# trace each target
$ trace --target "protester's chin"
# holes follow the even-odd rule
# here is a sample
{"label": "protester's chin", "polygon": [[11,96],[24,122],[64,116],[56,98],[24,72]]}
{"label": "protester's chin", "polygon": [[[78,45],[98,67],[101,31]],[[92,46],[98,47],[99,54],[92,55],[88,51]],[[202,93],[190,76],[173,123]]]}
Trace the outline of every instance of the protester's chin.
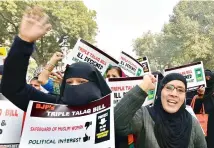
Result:
{"label": "protester's chin", "polygon": [[172,114],[177,112],[179,109],[179,107],[172,107],[167,105],[163,105],[163,109],[168,113]]}

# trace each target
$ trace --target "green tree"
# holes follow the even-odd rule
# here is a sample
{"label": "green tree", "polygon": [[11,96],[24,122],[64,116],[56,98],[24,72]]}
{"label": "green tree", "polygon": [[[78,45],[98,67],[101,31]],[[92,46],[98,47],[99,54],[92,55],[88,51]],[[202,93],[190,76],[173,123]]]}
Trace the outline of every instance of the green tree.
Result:
{"label": "green tree", "polygon": [[55,51],[59,51],[59,43],[56,41],[60,38],[65,35],[69,35],[69,42],[71,46],[70,48],[72,49],[78,38],[82,38],[92,43],[96,42],[95,41],[95,37],[97,33],[96,13],[94,10],[90,10],[85,6],[83,2],[77,1],[0,1],[0,28],[1,26],[0,33],[1,35],[0,40],[0,44],[5,46],[9,46],[12,42],[13,38],[18,32],[18,27],[23,13],[27,6],[32,6],[36,5],[42,7],[49,16],[50,18],[50,22],[52,25],[52,29],[47,35],[37,42],[36,47],[36,51],[34,57],[39,65],[46,63],[50,57]]}
{"label": "green tree", "polygon": [[[168,23],[164,25],[162,31],[156,35],[152,34],[153,39],[149,41],[149,43],[142,42],[148,38],[146,35],[144,35],[134,41],[134,51],[136,51],[139,56],[143,56],[148,55],[148,58],[152,61],[151,63],[156,65],[154,70],[160,70],[165,67],[171,67],[189,63],[199,61],[203,61],[206,68],[213,69],[214,67],[213,53],[214,51],[214,16],[214,2],[210,1],[181,1],[173,8],[173,13],[170,17]],[[146,50],[143,48],[146,44],[151,44]],[[139,42],[143,45],[138,46]]]}

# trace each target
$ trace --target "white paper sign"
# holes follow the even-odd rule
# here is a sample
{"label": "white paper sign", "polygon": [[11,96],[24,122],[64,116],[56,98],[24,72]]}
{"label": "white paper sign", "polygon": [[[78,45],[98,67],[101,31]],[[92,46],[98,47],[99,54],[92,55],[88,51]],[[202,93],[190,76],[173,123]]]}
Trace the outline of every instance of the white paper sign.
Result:
{"label": "white paper sign", "polygon": [[202,86],[206,87],[206,82],[205,75],[204,71],[203,62],[198,62],[196,63],[185,65],[178,67],[167,69],[165,69],[164,76],[165,76],[170,73],[179,73],[181,74],[186,78],[187,82],[187,87],[190,92],[190,90],[194,90],[196,89],[200,86]]}
{"label": "white paper sign", "polygon": [[0,143],[1,147],[3,145],[7,147],[19,148],[18,147],[20,141],[22,126],[24,116],[24,112],[17,107],[9,101],[1,94],[0,95]]}
{"label": "white paper sign", "polygon": [[114,135],[114,120],[113,107],[110,96],[109,94],[108,96],[84,106],[74,107],[69,107],[65,105],[51,104],[47,103],[35,102],[30,101],[28,108],[23,133],[20,144],[20,148],[48,148],[46,147],[55,148],[115,148]]}
{"label": "white paper sign", "polygon": [[[113,98],[114,107],[120,101],[126,93],[134,87],[142,82],[143,78],[144,77],[129,77],[125,78],[113,78],[107,79],[107,83],[109,86],[112,92],[111,95],[112,95],[111,98]],[[145,100],[143,104],[143,106],[145,106],[153,103],[155,99],[157,87],[157,82],[156,84],[156,89],[154,91],[150,91],[148,92],[148,96]],[[158,76],[156,75],[155,77],[157,78]]]}
{"label": "white paper sign", "polygon": [[67,60],[64,60],[64,63],[69,64],[75,63],[78,62],[85,62],[89,63],[95,67],[100,71],[102,75],[104,75],[109,66],[117,66],[119,62],[107,54],[96,47],[81,39],[79,39],[73,49],[67,56]]}
{"label": "white paper sign", "polygon": [[144,66],[135,59],[126,53],[122,51],[120,55],[119,65],[123,70],[125,74],[129,77],[139,76],[143,76],[145,74],[150,72],[149,63],[148,65],[148,60],[144,62]]}

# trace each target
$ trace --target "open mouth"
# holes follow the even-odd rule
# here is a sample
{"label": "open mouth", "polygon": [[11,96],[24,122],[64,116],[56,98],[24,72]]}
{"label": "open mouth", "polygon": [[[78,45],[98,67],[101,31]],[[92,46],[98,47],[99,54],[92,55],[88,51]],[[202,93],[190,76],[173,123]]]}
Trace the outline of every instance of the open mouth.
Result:
{"label": "open mouth", "polygon": [[174,100],[167,100],[168,105],[171,106],[175,106],[178,102]]}

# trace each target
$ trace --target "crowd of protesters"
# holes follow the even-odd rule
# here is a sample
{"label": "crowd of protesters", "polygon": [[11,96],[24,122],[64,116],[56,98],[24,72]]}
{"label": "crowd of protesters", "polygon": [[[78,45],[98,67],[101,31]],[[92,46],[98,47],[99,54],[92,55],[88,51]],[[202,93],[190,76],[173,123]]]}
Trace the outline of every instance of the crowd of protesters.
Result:
{"label": "crowd of protesters", "polygon": [[[187,93],[187,81],[181,74],[175,73],[169,74],[164,77],[160,72],[155,72],[151,74],[145,75],[141,83],[130,90],[116,106],[114,111],[115,133],[115,142],[116,148],[206,148],[214,148],[214,73],[209,70],[205,70],[207,87],[206,88],[200,87],[196,92]],[[20,26],[19,34],[15,37],[9,53],[4,63],[0,68],[1,82],[1,92],[11,102],[24,111],[26,111],[30,100],[51,103],[64,104],[74,106],[84,105],[97,100],[111,93],[111,91],[104,78],[115,78],[126,77],[121,68],[114,66],[108,68],[104,77],[101,74],[96,68],[89,64],[81,62],[75,63],[66,67],[65,71],[53,72],[55,66],[63,57],[62,52],[56,52],[47,63],[43,70],[27,84],[26,80],[26,76],[29,60],[34,50],[34,46],[35,42],[45,35],[51,28],[51,24],[49,24],[48,17],[43,11],[35,7],[28,11],[23,17]],[[193,109],[196,114],[200,112],[203,105],[207,115],[209,115],[207,129],[207,136],[205,136],[197,119],[190,114],[186,109],[186,104],[190,105],[193,99],[196,102]],[[154,90],[156,81],[158,84],[158,88],[156,100],[152,106],[142,106],[149,90]],[[158,81],[152,74],[159,74]],[[14,73],[16,74],[14,78]]]}

